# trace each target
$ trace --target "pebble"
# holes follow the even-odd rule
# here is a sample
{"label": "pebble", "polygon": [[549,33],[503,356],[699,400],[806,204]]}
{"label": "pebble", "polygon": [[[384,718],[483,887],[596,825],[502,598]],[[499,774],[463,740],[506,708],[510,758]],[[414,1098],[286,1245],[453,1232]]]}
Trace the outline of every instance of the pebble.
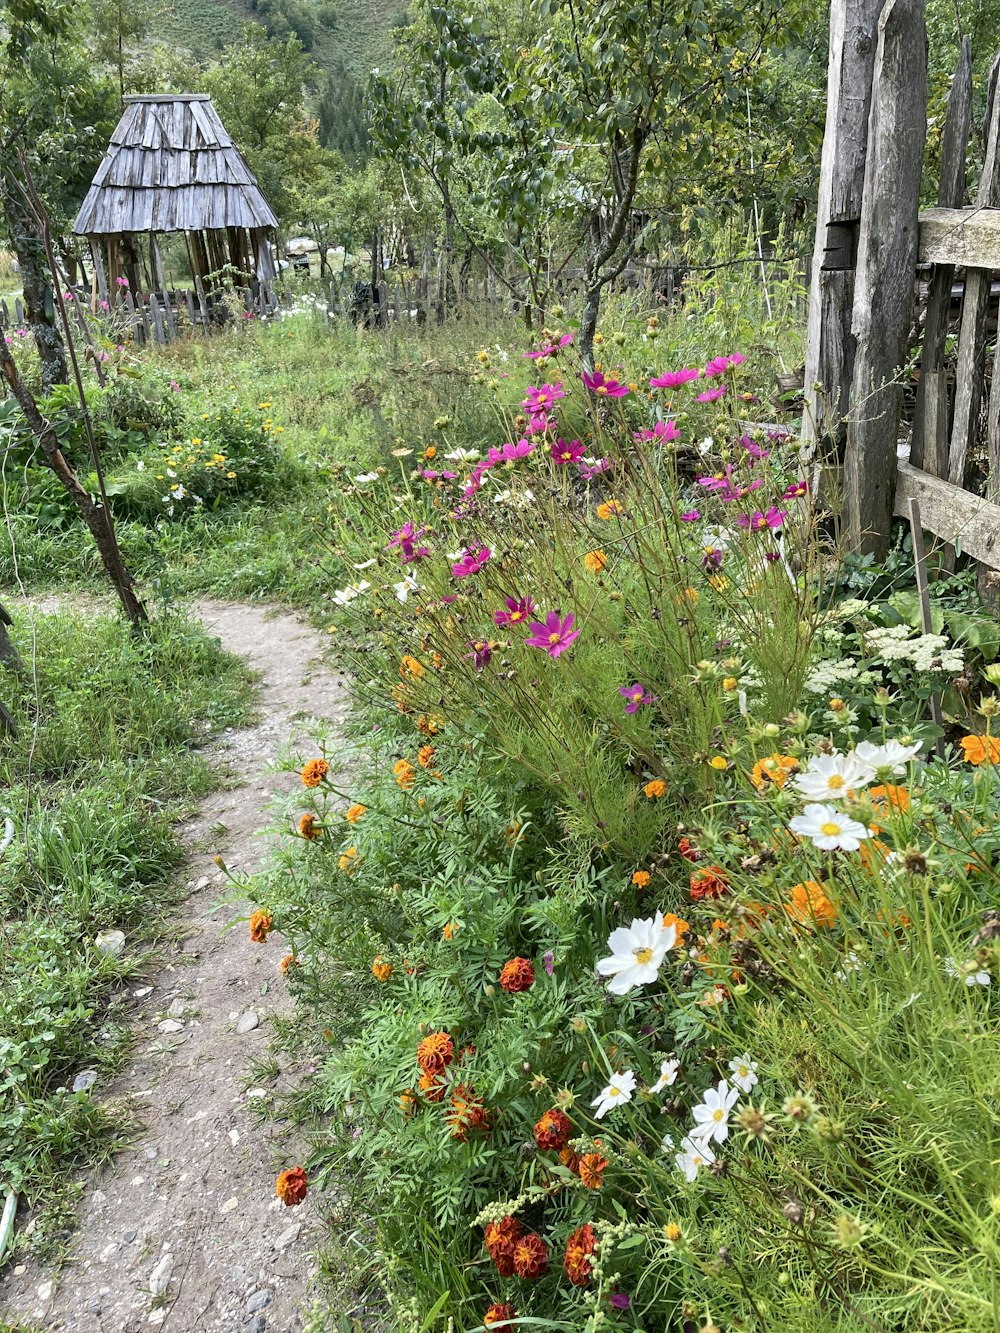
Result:
{"label": "pebble", "polygon": [[54,1288],[54,1283],[51,1279],[40,1284],[37,1288],[37,1294],[39,1299],[43,1302],[48,1302],[51,1298]]}
{"label": "pebble", "polygon": [[83,1070],[75,1078],[72,1085],[72,1091],[75,1093],[89,1090],[96,1083],[98,1076],[97,1071],[93,1070]]}
{"label": "pebble", "polygon": [[106,956],[116,957],[121,955],[125,948],[126,938],[123,932],[119,930],[112,930],[100,933],[94,939],[95,946],[100,953]]}
{"label": "pebble", "polygon": [[266,1326],[266,1317],[262,1314],[256,1314],[247,1325],[248,1333],[264,1333]]}
{"label": "pebble", "polygon": [[294,1223],[289,1226],[280,1234],[275,1242],[275,1247],[279,1252],[283,1252],[291,1246],[299,1236],[301,1229],[301,1224]]}
{"label": "pebble", "polygon": [[254,1314],[265,1308],[271,1303],[272,1297],[272,1292],[268,1289],[263,1289],[251,1295],[247,1303],[247,1313]]}
{"label": "pebble", "polygon": [[107,1263],[111,1258],[117,1254],[120,1248],[119,1242],[113,1240],[101,1250],[100,1259],[102,1263]]}
{"label": "pebble", "polygon": [[136,1240],[139,1232],[135,1229],[131,1229],[124,1232],[122,1236],[122,1242],[125,1244],[133,1244]]}
{"label": "pebble", "polygon": [[238,1206],[239,1202],[238,1197],[233,1196],[220,1206],[220,1213],[227,1214],[235,1210]]}
{"label": "pebble", "polygon": [[141,999],[150,995],[153,992],[154,986],[146,986],[133,990],[133,997]]}
{"label": "pebble", "polygon": [[183,1030],[183,1023],[176,1019],[170,1018],[159,1022],[157,1026],[160,1033],[175,1033]]}
{"label": "pebble", "polygon": [[256,1029],[259,1025],[260,1020],[258,1014],[254,1011],[250,1010],[242,1014],[236,1025],[236,1032],[239,1034],[244,1034]]}
{"label": "pebble", "polygon": [[162,1293],[169,1285],[174,1261],[172,1255],[168,1252],[159,1261],[152,1271],[149,1284],[150,1291],[154,1296]]}
{"label": "pebble", "polygon": [[185,1002],[179,998],[175,998],[170,1004],[167,1010],[167,1016],[175,1018],[179,1018],[183,1016],[186,1008]]}

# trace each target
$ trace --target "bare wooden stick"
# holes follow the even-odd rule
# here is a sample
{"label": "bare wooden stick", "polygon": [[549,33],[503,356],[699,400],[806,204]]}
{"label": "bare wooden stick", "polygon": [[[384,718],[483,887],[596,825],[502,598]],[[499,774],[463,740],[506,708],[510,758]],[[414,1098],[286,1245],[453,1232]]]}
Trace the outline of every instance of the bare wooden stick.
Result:
{"label": "bare wooden stick", "polygon": [[[933,633],[928,579],[919,504],[917,498],[911,498],[908,503],[909,515],[916,577],[920,606],[922,633],[927,634]],[[934,692],[930,699],[931,716],[936,726],[943,729],[943,717],[939,692]],[[943,737],[939,735],[935,742],[935,749],[939,756],[944,757]]]}

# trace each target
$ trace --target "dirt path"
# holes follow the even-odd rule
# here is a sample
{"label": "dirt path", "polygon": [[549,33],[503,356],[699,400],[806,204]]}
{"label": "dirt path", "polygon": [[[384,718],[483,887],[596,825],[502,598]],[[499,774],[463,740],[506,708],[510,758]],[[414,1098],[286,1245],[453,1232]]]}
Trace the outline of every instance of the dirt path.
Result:
{"label": "dirt path", "polygon": [[282,1128],[253,1121],[252,1102],[294,1084],[301,1071],[292,1063],[244,1092],[251,1062],[268,1054],[270,1018],[290,1009],[278,963],[287,949],[276,934],[263,946],[251,944],[245,926],[224,927],[247,909],[226,900],[230,889],[211,859],[217,853],[239,874],[256,868],[266,851],[266,841],[253,835],[267,823],[266,808],[274,793],[294,789],[295,780],[266,770],[289,740],[308,738],[310,717],[326,720],[334,730],[348,707],[345,686],[317,663],[322,639],[292,616],[240,605],[203,601],[195,612],[230,652],[246,657],[263,677],[260,720],[255,727],[224,734],[214,745],[214,758],[243,775],[242,786],[207,798],[184,828],[190,892],[179,927],[183,937],[162,968],[134,987],[136,1040],[133,1058],[110,1088],[95,1087],[94,1096],[130,1100],[146,1131],[109,1168],[88,1182],[68,1264],[55,1275],[31,1263],[9,1267],[0,1283],[0,1331],[6,1319],[36,1323],[55,1333],[133,1333],[154,1326],[172,1333],[293,1333],[303,1327],[302,1309],[309,1293],[315,1221],[310,1202],[287,1210],[274,1195],[274,1161],[294,1165],[294,1144],[281,1145]]}

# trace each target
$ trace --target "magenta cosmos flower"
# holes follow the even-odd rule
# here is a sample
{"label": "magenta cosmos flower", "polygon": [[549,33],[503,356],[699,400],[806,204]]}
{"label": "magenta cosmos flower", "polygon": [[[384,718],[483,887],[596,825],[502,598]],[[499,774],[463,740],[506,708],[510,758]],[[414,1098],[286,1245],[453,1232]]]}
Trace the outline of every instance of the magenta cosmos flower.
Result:
{"label": "magenta cosmos flower", "polygon": [[763,448],[759,445],[749,436],[745,434],[740,437],[740,443],[752,459],[756,461],[763,461],[770,457],[770,451]]}
{"label": "magenta cosmos flower", "polygon": [[716,492],[722,501],[727,502],[739,499],[763,485],[763,480],[759,478],[744,485],[739,484],[732,478],[732,465],[727,465],[724,472],[710,477],[699,478],[697,484]]}
{"label": "magenta cosmos flower", "polygon": [[804,479],[790,484],[783,493],[783,498],[791,499],[804,497],[808,492],[808,483]]}
{"label": "magenta cosmos flower", "polygon": [[464,655],[465,660],[472,660],[477,671],[482,671],[489,663],[493,651],[497,645],[494,641],[471,641],[466,645],[471,651]]}
{"label": "magenta cosmos flower", "polygon": [[704,391],[696,396],[696,401],[708,403],[714,402],[721,398],[727,391],[727,385],[721,384],[714,388]]}
{"label": "magenta cosmos flower", "polygon": [[565,397],[565,393],[561,381],[554,384],[547,384],[540,387],[529,386],[526,392],[526,398],[521,402],[521,407],[533,415],[544,414],[548,412],[556,401]]}
{"label": "magenta cosmos flower", "polygon": [[505,597],[506,610],[498,610],[494,612],[493,621],[498,625],[518,624],[528,619],[536,610],[535,605],[530,597],[518,598]]}
{"label": "magenta cosmos flower", "polygon": [[601,475],[609,470],[612,465],[612,460],[608,455],[591,464],[580,463],[580,474],[583,479],[589,480]]}
{"label": "magenta cosmos flower", "polygon": [[696,509],[682,512],[680,515],[680,520],[684,522],[691,522],[698,521],[701,517],[700,512]]}
{"label": "magenta cosmos flower", "polygon": [[680,430],[674,420],[662,420],[656,422],[652,429],[646,429],[638,432],[634,432],[633,437],[636,442],[653,442],[664,444],[678,440],[680,436]]}
{"label": "magenta cosmos flower", "polygon": [[608,379],[600,372],[583,372],[582,379],[585,387],[596,395],[604,397],[625,397],[629,392],[628,386],[620,383],[613,379]]}
{"label": "magenta cosmos flower", "polygon": [[585,454],[585,446],[578,440],[566,441],[560,438],[551,444],[551,456],[554,462],[559,465],[564,465],[572,463],[578,463]]}
{"label": "magenta cosmos flower", "polygon": [[787,511],[781,511],[775,506],[771,506],[767,512],[756,511],[751,515],[739,515],[736,521],[740,527],[754,531],[771,530],[780,529],[787,515]]}
{"label": "magenta cosmos flower", "polygon": [[476,551],[468,548],[460,561],[452,566],[453,576],[457,579],[463,578],[478,573],[491,558],[492,554],[491,549],[483,547]]}
{"label": "magenta cosmos flower", "polygon": [[571,613],[563,620],[558,611],[550,611],[543,622],[532,622],[529,627],[532,633],[525,641],[527,645],[543,648],[553,660],[559,657],[579,636],[580,631],[573,629],[574,617]]}
{"label": "magenta cosmos flower", "polygon": [[526,439],[521,439],[514,443],[505,443],[500,449],[490,448],[485,463],[488,469],[506,462],[513,462],[531,455],[536,448],[536,444]]}
{"label": "magenta cosmos flower", "polygon": [[636,683],[635,684],[619,687],[619,695],[626,699],[625,711],[628,715],[636,713],[641,705],[651,704],[657,701],[657,697],[647,694],[644,685]]}
{"label": "magenta cosmos flower", "polygon": [[673,372],[667,372],[660,376],[651,378],[649,382],[651,388],[665,388],[669,389],[681,387],[686,383],[699,377],[701,372],[696,368],[686,368]]}
{"label": "magenta cosmos flower", "polygon": [[536,350],[529,351],[523,354],[525,358],[532,359],[538,359],[551,356],[557,354],[559,350],[572,344],[573,340],[573,333],[567,333],[559,338],[558,343],[549,343]]}
{"label": "magenta cosmos flower", "polygon": [[392,534],[392,538],[384,549],[388,550],[398,546],[400,550],[402,564],[414,563],[419,560],[430,556],[431,552],[426,546],[416,546],[420,539],[429,529],[424,526],[416,529],[412,522],[407,522],[403,527]]}

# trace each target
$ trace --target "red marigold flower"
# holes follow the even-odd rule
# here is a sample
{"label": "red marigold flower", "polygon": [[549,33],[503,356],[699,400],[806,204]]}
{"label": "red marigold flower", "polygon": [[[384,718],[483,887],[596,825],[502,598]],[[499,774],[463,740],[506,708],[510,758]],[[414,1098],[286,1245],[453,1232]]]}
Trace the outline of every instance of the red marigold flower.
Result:
{"label": "red marigold flower", "polygon": [[691,842],[687,837],[682,837],[678,844],[678,851],[681,856],[692,862],[698,862],[701,858],[701,853]]}
{"label": "red marigold flower", "polygon": [[574,1150],[566,1146],[560,1150],[559,1156],[561,1163],[574,1174],[579,1174],[579,1169],[580,1157]]}
{"label": "red marigold flower", "polygon": [[548,1264],[548,1250],[542,1238],[536,1233],[529,1233],[518,1240],[514,1247],[513,1256],[514,1270],[518,1277],[529,1280],[536,1280],[545,1274]]}
{"label": "red marigold flower", "polygon": [[695,901],[718,898],[726,894],[729,888],[729,880],[723,868],[717,865],[711,865],[702,870],[692,873],[690,877],[690,890],[691,898]]}
{"label": "red marigold flower", "polygon": [[304,785],[309,788],[313,788],[319,785],[326,776],[329,770],[329,764],[325,759],[319,758],[308,761],[301,771],[301,778]]}
{"label": "red marigold flower", "polygon": [[249,920],[249,933],[252,943],[264,943],[273,927],[273,919],[271,913],[264,909],[253,912]]}
{"label": "red marigold flower", "polygon": [[590,1282],[593,1266],[591,1260],[596,1248],[596,1236],[590,1223],[586,1223],[568,1236],[564,1258],[564,1268],[570,1283],[576,1286],[586,1286]]}
{"label": "red marigold flower", "polygon": [[488,1309],[483,1318],[484,1327],[491,1327],[515,1319],[517,1314],[514,1306],[508,1303],[494,1303]]}
{"label": "red marigold flower", "polygon": [[519,957],[515,957],[507,962],[502,969],[499,978],[501,988],[510,993],[518,993],[528,990],[535,983],[535,974],[533,966],[529,960]]}
{"label": "red marigold flower", "polygon": [[439,1076],[451,1062],[454,1055],[454,1044],[450,1034],[444,1031],[429,1033],[419,1044],[417,1050],[417,1062],[424,1072]]}
{"label": "red marigold flower", "polygon": [[294,954],[289,953],[282,958],[279,965],[280,969],[283,974],[287,974],[290,969],[300,966],[300,963]]}
{"label": "red marigold flower", "polygon": [[522,1225],[516,1217],[508,1215],[499,1221],[487,1224],[485,1231],[485,1244],[491,1259],[502,1277],[512,1277],[514,1270],[514,1248],[522,1233]]}
{"label": "red marigold flower", "polygon": [[603,1173],[608,1165],[608,1160],[596,1151],[585,1154],[580,1158],[578,1172],[581,1182],[588,1188],[597,1189],[601,1187]]}
{"label": "red marigold flower", "polygon": [[559,1151],[565,1147],[572,1132],[572,1125],[566,1113],[557,1107],[545,1112],[534,1126],[534,1136],[539,1149]]}
{"label": "red marigold flower", "polygon": [[306,812],[301,817],[299,823],[299,833],[305,840],[316,840],[322,836],[321,830],[316,829],[317,819],[316,813],[310,812]]}
{"label": "red marigold flower", "polygon": [[308,1188],[307,1174],[302,1166],[298,1165],[292,1168],[284,1170],[279,1174],[276,1180],[275,1190],[277,1195],[287,1207],[296,1206],[305,1199]]}

